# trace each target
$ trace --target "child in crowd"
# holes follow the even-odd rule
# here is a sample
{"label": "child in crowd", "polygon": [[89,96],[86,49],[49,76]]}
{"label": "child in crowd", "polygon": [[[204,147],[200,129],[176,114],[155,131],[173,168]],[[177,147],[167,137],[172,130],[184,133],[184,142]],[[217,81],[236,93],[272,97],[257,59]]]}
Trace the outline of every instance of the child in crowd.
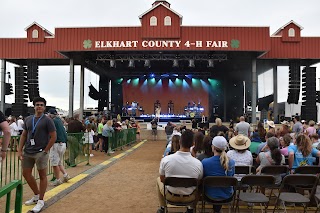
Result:
{"label": "child in crowd", "polygon": [[92,126],[93,125],[89,124],[87,125],[86,126],[86,130],[83,137],[84,137],[84,150],[85,156],[88,156],[88,149],[89,151],[90,157],[91,157],[95,156],[92,153],[92,147],[94,140],[93,142],[94,131],[92,130]]}
{"label": "child in crowd", "polygon": [[179,145],[180,139],[180,135],[173,135],[172,137],[171,150],[168,154],[167,152],[167,155],[173,154],[177,152],[178,150],[179,152],[180,147],[180,143]]}

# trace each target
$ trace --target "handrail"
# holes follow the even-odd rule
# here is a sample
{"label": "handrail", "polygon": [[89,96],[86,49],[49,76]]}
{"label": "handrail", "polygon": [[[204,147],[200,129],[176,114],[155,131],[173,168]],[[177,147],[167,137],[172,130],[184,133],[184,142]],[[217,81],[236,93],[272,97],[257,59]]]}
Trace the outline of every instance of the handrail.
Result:
{"label": "handrail", "polygon": [[6,195],[7,197],[6,202],[6,206],[5,213],[9,213],[10,211],[11,192],[15,189],[16,189],[15,206],[14,212],[17,213],[21,213],[22,211],[22,204],[23,188],[22,181],[20,180],[13,180],[12,182],[8,184],[1,188],[0,189],[0,198]]}

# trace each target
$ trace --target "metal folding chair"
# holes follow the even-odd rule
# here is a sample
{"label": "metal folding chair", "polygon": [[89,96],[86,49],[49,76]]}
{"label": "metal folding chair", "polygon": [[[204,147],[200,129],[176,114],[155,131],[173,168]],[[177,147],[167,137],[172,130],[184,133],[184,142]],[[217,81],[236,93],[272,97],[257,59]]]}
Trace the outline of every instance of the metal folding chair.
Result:
{"label": "metal folding chair", "polygon": [[[227,176],[208,176],[203,179],[202,188],[202,212],[204,212],[205,208],[205,203],[208,203],[214,205],[229,205],[229,213],[231,213],[231,204],[233,203],[234,199],[233,199],[236,193],[236,186],[238,185],[238,181],[236,178]],[[221,187],[231,187],[233,188],[233,192],[232,194],[229,198],[225,199],[216,199],[208,197],[205,193],[205,188],[207,187],[214,187],[212,188]],[[232,205],[232,210],[234,209],[234,205]]]}
{"label": "metal folding chair", "polygon": [[[273,212],[279,207],[280,200],[284,207],[285,212],[287,212],[285,203],[293,203],[295,208],[295,204],[299,204],[303,205],[305,213],[307,209],[307,205],[309,204],[311,198],[315,193],[318,182],[318,177],[315,175],[309,175],[305,174],[303,175],[299,174],[295,174],[293,175],[289,175],[284,178],[281,185],[280,192],[276,200]],[[289,186],[294,188],[295,189],[297,188],[311,191],[308,197],[296,192],[283,192],[284,188]]]}
{"label": "metal folding chair", "polygon": [[[194,178],[184,178],[172,177],[168,177],[164,179],[164,186],[165,210],[166,213],[168,212],[168,204],[176,206],[186,207],[190,206],[193,207],[195,213],[196,211],[196,207],[198,196],[198,187],[199,183],[198,179]],[[167,189],[167,186],[176,187],[185,187],[183,188],[195,187],[194,193],[195,197],[195,199],[189,202],[174,202],[167,199],[167,194],[169,193]]]}
{"label": "metal folding chair", "polygon": [[[246,185],[250,186],[251,190],[248,192],[243,192],[239,189],[238,191],[236,207],[239,213],[239,201],[242,201],[247,203],[251,203],[256,204],[254,203],[259,203],[261,207],[261,211],[263,212],[262,205],[263,203],[265,207],[264,210],[266,213],[269,203],[269,198],[259,191],[261,187],[267,188],[274,185],[275,181],[275,178],[271,175],[246,175],[248,176],[244,176],[241,180],[241,185]],[[252,213],[253,212],[253,208],[251,208]]]}

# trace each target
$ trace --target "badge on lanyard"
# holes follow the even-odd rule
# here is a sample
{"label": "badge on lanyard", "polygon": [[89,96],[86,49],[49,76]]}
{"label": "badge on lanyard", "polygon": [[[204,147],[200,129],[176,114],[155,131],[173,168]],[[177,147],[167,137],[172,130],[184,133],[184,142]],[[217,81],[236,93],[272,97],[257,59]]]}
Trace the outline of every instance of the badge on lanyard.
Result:
{"label": "badge on lanyard", "polygon": [[42,116],[38,119],[36,123],[35,122],[35,116],[33,116],[32,123],[33,129],[32,127],[32,132],[30,140],[31,145],[34,146],[35,144],[34,136],[35,134],[36,127],[39,122],[43,116],[43,113]]}

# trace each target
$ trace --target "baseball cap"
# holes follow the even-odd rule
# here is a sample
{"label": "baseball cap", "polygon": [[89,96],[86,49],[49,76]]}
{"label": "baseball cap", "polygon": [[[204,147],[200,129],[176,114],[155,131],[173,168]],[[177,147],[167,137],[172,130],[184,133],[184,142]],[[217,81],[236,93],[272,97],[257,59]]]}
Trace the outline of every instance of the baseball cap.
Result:
{"label": "baseball cap", "polygon": [[56,109],[52,108],[51,107],[48,111],[48,113],[53,115],[57,115],[57,113]]}
{"label": "baseball cap", "polygon": [[228,144],[226,139],[222,136],[215,136],[212,141],[212,146],[214,146],[219,149],[221,150],[225,150],[227,148],[227,144]]}

